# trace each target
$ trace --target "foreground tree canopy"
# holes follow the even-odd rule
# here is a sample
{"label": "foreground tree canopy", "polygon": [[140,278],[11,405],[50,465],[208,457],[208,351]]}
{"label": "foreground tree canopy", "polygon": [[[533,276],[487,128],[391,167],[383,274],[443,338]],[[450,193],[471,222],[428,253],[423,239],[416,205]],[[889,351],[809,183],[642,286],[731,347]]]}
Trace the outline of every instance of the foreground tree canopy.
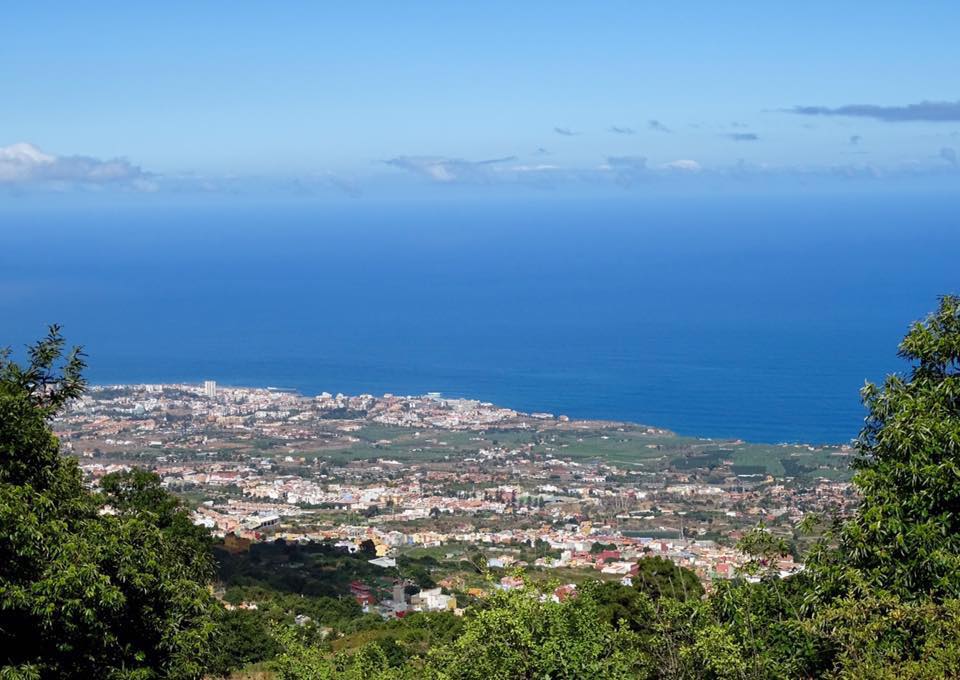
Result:
{"label": "foreground tree canopy", "polygon": [[[635,585],[588,583],[562,602],[545,586],[498,593],[471,608],[462,622],[449,615],[415,615],[389,629],[390,633],[349,652],[333,654],[324,640],[294,627],[256,628],[258,619],[224,615],[205,588],[212,575],[208,539],[152,475],[138,471],[103,479],[99,493],[85,491],[75,462],[61,456],[47,420],[83,388],[81,355],[64,353],[58,330],[32,348],[26,368],[0,357],[0,678],[188,678],[230,668],[231,658],[249,660],[275,654],[271,672],[280,680],[324,678],[392,679],[595,678],[960,678],[960,298],[944,296],[937,311],[911,328],[899,349],[912,370],[862,390],[868,416],[857,445],[854,482],[863,500],[853,516],[836,520],[805,557],[806,571],[783,580],[769,566],[791,547],[759,527],[741,541],[741,550],[753,556],[751,580],[722,581],[706,596],[692,574],[656,558],[642,560]],[[238,649],[232,658],[223,641]]]}
{"label": "foreground tree canopy", "polygon": [[83,390],[83,356],[75,350],[63,356],[64,342],[55,326],[47,337],[31,348],[26,368],[9,361],[7,353],[0,360],[0,678],[190,678],[202,675],[215,625],[216,610],[206,588],[212,566],[204,535],[196,531],[182,507],[162,490],[155,475],[134,473],[105,480],[102,494],[85,490],[75,460],[61,456],[47,420],[68,401]]}

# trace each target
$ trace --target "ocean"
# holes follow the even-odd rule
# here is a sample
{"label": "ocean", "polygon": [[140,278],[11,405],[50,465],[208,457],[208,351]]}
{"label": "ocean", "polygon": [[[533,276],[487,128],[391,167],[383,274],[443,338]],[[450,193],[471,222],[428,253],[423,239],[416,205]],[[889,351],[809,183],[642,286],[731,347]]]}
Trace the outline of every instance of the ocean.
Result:
{"label": "ocean", "polygon": [[535,199],[370,202],[364,198],[328,204],[302,200],[280,205],[213,202],[168,206],[161,202],[37,207],[0,206],[0,344],[21,348],[53,322],[61,323],[69,342],[83,344],[89,356],[89,378],[94,383],[200,381],[210,378],[224,384],[293,388],[303,392],[420,394],[430,391],[485,400],[523,410],[640,422],[702,437],[739,437],[750,441],[836,443],[855,438],[865,416],[857,394],[863,383],[906,368],[895,352],[909,324],[934,308],[939,294],[960,292],[960,198],[954,196],[672,197],[659,199],[563,200],[547,194]]}

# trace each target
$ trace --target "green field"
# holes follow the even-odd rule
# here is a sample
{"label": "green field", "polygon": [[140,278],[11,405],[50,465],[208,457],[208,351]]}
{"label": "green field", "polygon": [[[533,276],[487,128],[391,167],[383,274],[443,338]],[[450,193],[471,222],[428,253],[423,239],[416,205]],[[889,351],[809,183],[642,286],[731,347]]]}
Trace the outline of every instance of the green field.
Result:
{"label": "green field", "polygon": [[[404,461],[437,461],[474,456],[480,450],[527,450],[536,455],[576,460],[604,462],[622,467],[625,471],[642,470],[653,472],[660,470],[690,471],[720,466],[729,462],[735,474],[803,478],[822,477],[842,479],[848,477],[846,456],[835,455],[835,449],[809,449],[804,446],[747,443],[736,441],[707,440],[660,433],[648,434],[643,426],[613,425],[580,430],[565,426],[530,429],[492,430],[484,432],[405,428],[375,424],[365,424],[357,430],[346,434],[360,441],[331,440],[330,445],[314,450],[297,450],[296,455],[342,464],[352,461],[382,458]],[[259,441],[254,444],[259,450],[265,442]]]}

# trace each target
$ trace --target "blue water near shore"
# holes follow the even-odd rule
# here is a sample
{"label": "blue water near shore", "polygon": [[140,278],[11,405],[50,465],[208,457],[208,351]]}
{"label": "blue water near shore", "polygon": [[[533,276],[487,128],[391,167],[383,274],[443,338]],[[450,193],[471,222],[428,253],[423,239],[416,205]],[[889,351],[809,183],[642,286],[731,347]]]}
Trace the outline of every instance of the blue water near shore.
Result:
{"label": "blue water near shore", "polygon": [[442,393],[483,399],[524,410],[643,422],[694,435],[766,441],[840,442],[855,436],[863,419],[858,393],[863,382],[903,368],[895,349],[908,324],[934,308],[938,294],[960,291],[960,199],[941,196],[818,198],[565,201],[560,200],[371,204],[358,200],[336,205],[131,207],[0,211],[0,344],[22,346],[52,322],[62,323],[69,340],[86,345],[94,383],[215,380],[225,384],[291,387],[307,393]]}

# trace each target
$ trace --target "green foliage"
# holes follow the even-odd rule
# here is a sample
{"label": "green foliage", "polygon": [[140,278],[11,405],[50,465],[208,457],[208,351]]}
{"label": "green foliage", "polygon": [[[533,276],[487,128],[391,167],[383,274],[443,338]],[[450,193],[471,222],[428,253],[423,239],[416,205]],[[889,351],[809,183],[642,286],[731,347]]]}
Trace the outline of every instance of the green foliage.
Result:
{"label": "green foliage", "polygon": [[431,568],[437,564],[434,558],[427,556],[415,559],[402,555],[397,558],[397,565],[399,573],[405,578],[409,579],[416,583],[422,588],[428,589],[437,586],[431,574]]}
{"label": "green foliage", "polygon": [[295,629],[287,627],[274,630],[275,639],[282,650],[274,665],[278,680],[305,680],[310,679],[323,680],[337,678],[337,669],[324,648],[318,645],[314,645],[304,642]]}
{"label": "green foliage", "polygon": [[655,616],[655,608],[650,596],[634,588],[625,586],[613,581],[606,581],[596,585],[593,591],[593,596],[597,604],[599,618],[606,623],[615,628],[626,626],[635,631],[648,631]]}
{"label": "green foliage", "polygon": [[617,546],[614,543],[606,544],[599,542],[593,542],[590,548],[590,554],[597,554],[606,551],[613,551],[617,550]]}
{"label": "green foliage", "polygon": [[277,623],[292,622],[295,616],[300,615],[309,617],[311,621],[318,625],[331,627],[340,630],[345,630],[363,614],[361,607],[353,598],[340,598],[325,596],[303,596],[261,587],[235,587],[229,587],[224,596],[225,601],[235,605],[244,602],[253,602],[257,604],[257,611],[268,620]]}
{"label": "green foliage", "polygon": [[777,573],[777,560],[790,554],[790,548],[786,540],[772,535],[762,523],[745,534],[737,543],[737,550],[751,558],[740,570],[753,576],[760,575],[773,575]]}
{"label": "green foliage", "polygon": [[209,670],[221,674],[225,674],[234,669],[241,668],[248,664],[273,659],[280,650],[280,646],[271,634],[269,622],[266,615],[256,610],[238,610],[224,611],[218,622],[218,630],[213,655],[210,661]]}
{"label": "green foliage", "polygon": [[332,642],[333,649],[339,652],[351,653],[375,642],[383,652],[390,668],[417,668],[421,658],[433,648],[449,644],[456,640],[462,632],[464,619],[449,612],[414,612],[400,619],[383,620],[378,615],[370,615],[356,621],[357,625]]}
{"label": "green foliage", "polygon": [[58,327],[52,326],[47,337],[28,349],[30,362],[25,368],[10,360],[10,350],[0,350],[0,444],[0,483],[16,486],[27,486],[38,492],[53,490],[56,495],[77,496],[79,477],[69,470],[70,464],[60,458],[58,441],[47,425],[47,419],[56,413],[65,403],[81,394],[85,384],[81,374],[84,367],[82,352],[76,347],[67,354],[58,372],[56,364],[63,354],[64,342]]}
{"label": "green foliage", "polygon": [[726,627],[712,623],[695,631],[692,644],[682,649],[681,657],[685,666],[700,669],[699,677],[706,679],[725,680],[732,680],[748,676],[749,665],[743,655],[743,651],[731,631]]}
{"label": "green foliage", "polygon": [[160,530],[165,540],[166,557],[171,558],[183,566],[194,580],[203,583],[209,582],[214,576],[214,565],[211,553],[211,542],[209,534],[205,528],[193,524],[187,509],[180,500],[162,488],[160,479],[156,474],[142,470],[134,470],[109,474],[101,479],[99,500],[107,512],[114,512],[121,520],[135,520]]}
{"label": "green foliage", "polygon": [[306,643],[293,629],[276,629],[275,634],[283,651],[274,664],[277,680],[401,680],[406,678],[412,680],[419,677],[414,667],[395,667],[379,642],[369,643],[351,654],[341,653],[332,656],[324,650],[322,646]]}
{"label": "green foliage", "polygon": [[[290,543],[279,540],[251,545],[248,552],[236,555],[218,546],[213,547],[217,563],[218,578],[227,586],[259,588],[264,592],[271,591],[315,597],[336,597],[349,595],[351,580],[373,581],[386,575],[382,568],[369,564],[369,557],[361,552],[349,554],[327,542],[306,544]],[[419,562],[410,562],[412,566]]]}
{"label": "green foliage", "polygon": [[[64,341],[54,326],[47,337],[29,349],[29,365],[22,367],[10,361],[9,351],[0,355],[0,677],[121,678],[197,678],[204,673],[208,649],[215,632],[215,606],[201,578],[206,572],[203,553],[192,553],[176,522],[160,525],[152,514],[124,507],[105,513],[104,497],[85,491],[75,462],[62,457],[47,420],[83,390],[82,353],[75,349],[63,356]],[[168,504],[168,520],[179,511]]]}
{"label": "green foliage", "polygon": [[952,600],[939,604],[932,602],[906,602],[886,593],[866,597],[848,597],[834,604],[817,618],[815,624],[823,636],[828,637],[835,648],[836,662],[833,669],[825,675],[836,678],[890,680],[956,677],[960,666],[960,601]]}
{"label": "green foliage", "polygon": [[658,556],[641,558],[638,563],[639,572],[633,577],[634,587],[654,600],[664,597],[680,600],[699,599],[704,595],[704,588],[694,572],[680,567],[669,560]]}
{"label": "green foliage", "polygon": [[483,609],[465,621],[462,633],[449,643],[436,645],[422,658],[413,658],[399,668],[392,662],[382,642],[369,643],[352,654],[328,655],[317,646],[305,645],[291,630],[281,631],[277,634],[285,650],[277,662],[279,680],[305,680],[309,678],[354,678],[368,680],[388,680],[396,678],[432,678],[436,680],[488,680],[492,678],[542,678],[546,679],[635,678],[649,676],[647,658],[643,653],[634,634],[626,630],[619,630],[599,620],[599,612],[591,584],[577,597],[558,603],[541,597],[539,592],[527,589],[495,593]]}
{"label": "green foliage", "polygon": [[561,603],[541,599],[528,589],[496,593],[487,607],[468,620],[463,634],[451,645],[437,649],[427,659],[427,677],[463,680],[518,677],[541,678],[635,678],[644,668],[644,657],[630,632],[616,629],[599,621],[598,607],[589,590]]}
{"label": "green foliage", "polygon": [[857,443],[858,453],[854,481],[863,498],[858,513],[836,531],[839,551],[819,551],[820,588],[827,594],[850,587],[866,594],[876,590],[889,591],[907,600],[932,598],[936,601],[960,597],[960,405],[960,297],[942,297],[938,311],[912,327],[900,346],[900,356],[913,362],[910,379],[890,375],[881,388],[868,383],[861,394],[870,413]]}

